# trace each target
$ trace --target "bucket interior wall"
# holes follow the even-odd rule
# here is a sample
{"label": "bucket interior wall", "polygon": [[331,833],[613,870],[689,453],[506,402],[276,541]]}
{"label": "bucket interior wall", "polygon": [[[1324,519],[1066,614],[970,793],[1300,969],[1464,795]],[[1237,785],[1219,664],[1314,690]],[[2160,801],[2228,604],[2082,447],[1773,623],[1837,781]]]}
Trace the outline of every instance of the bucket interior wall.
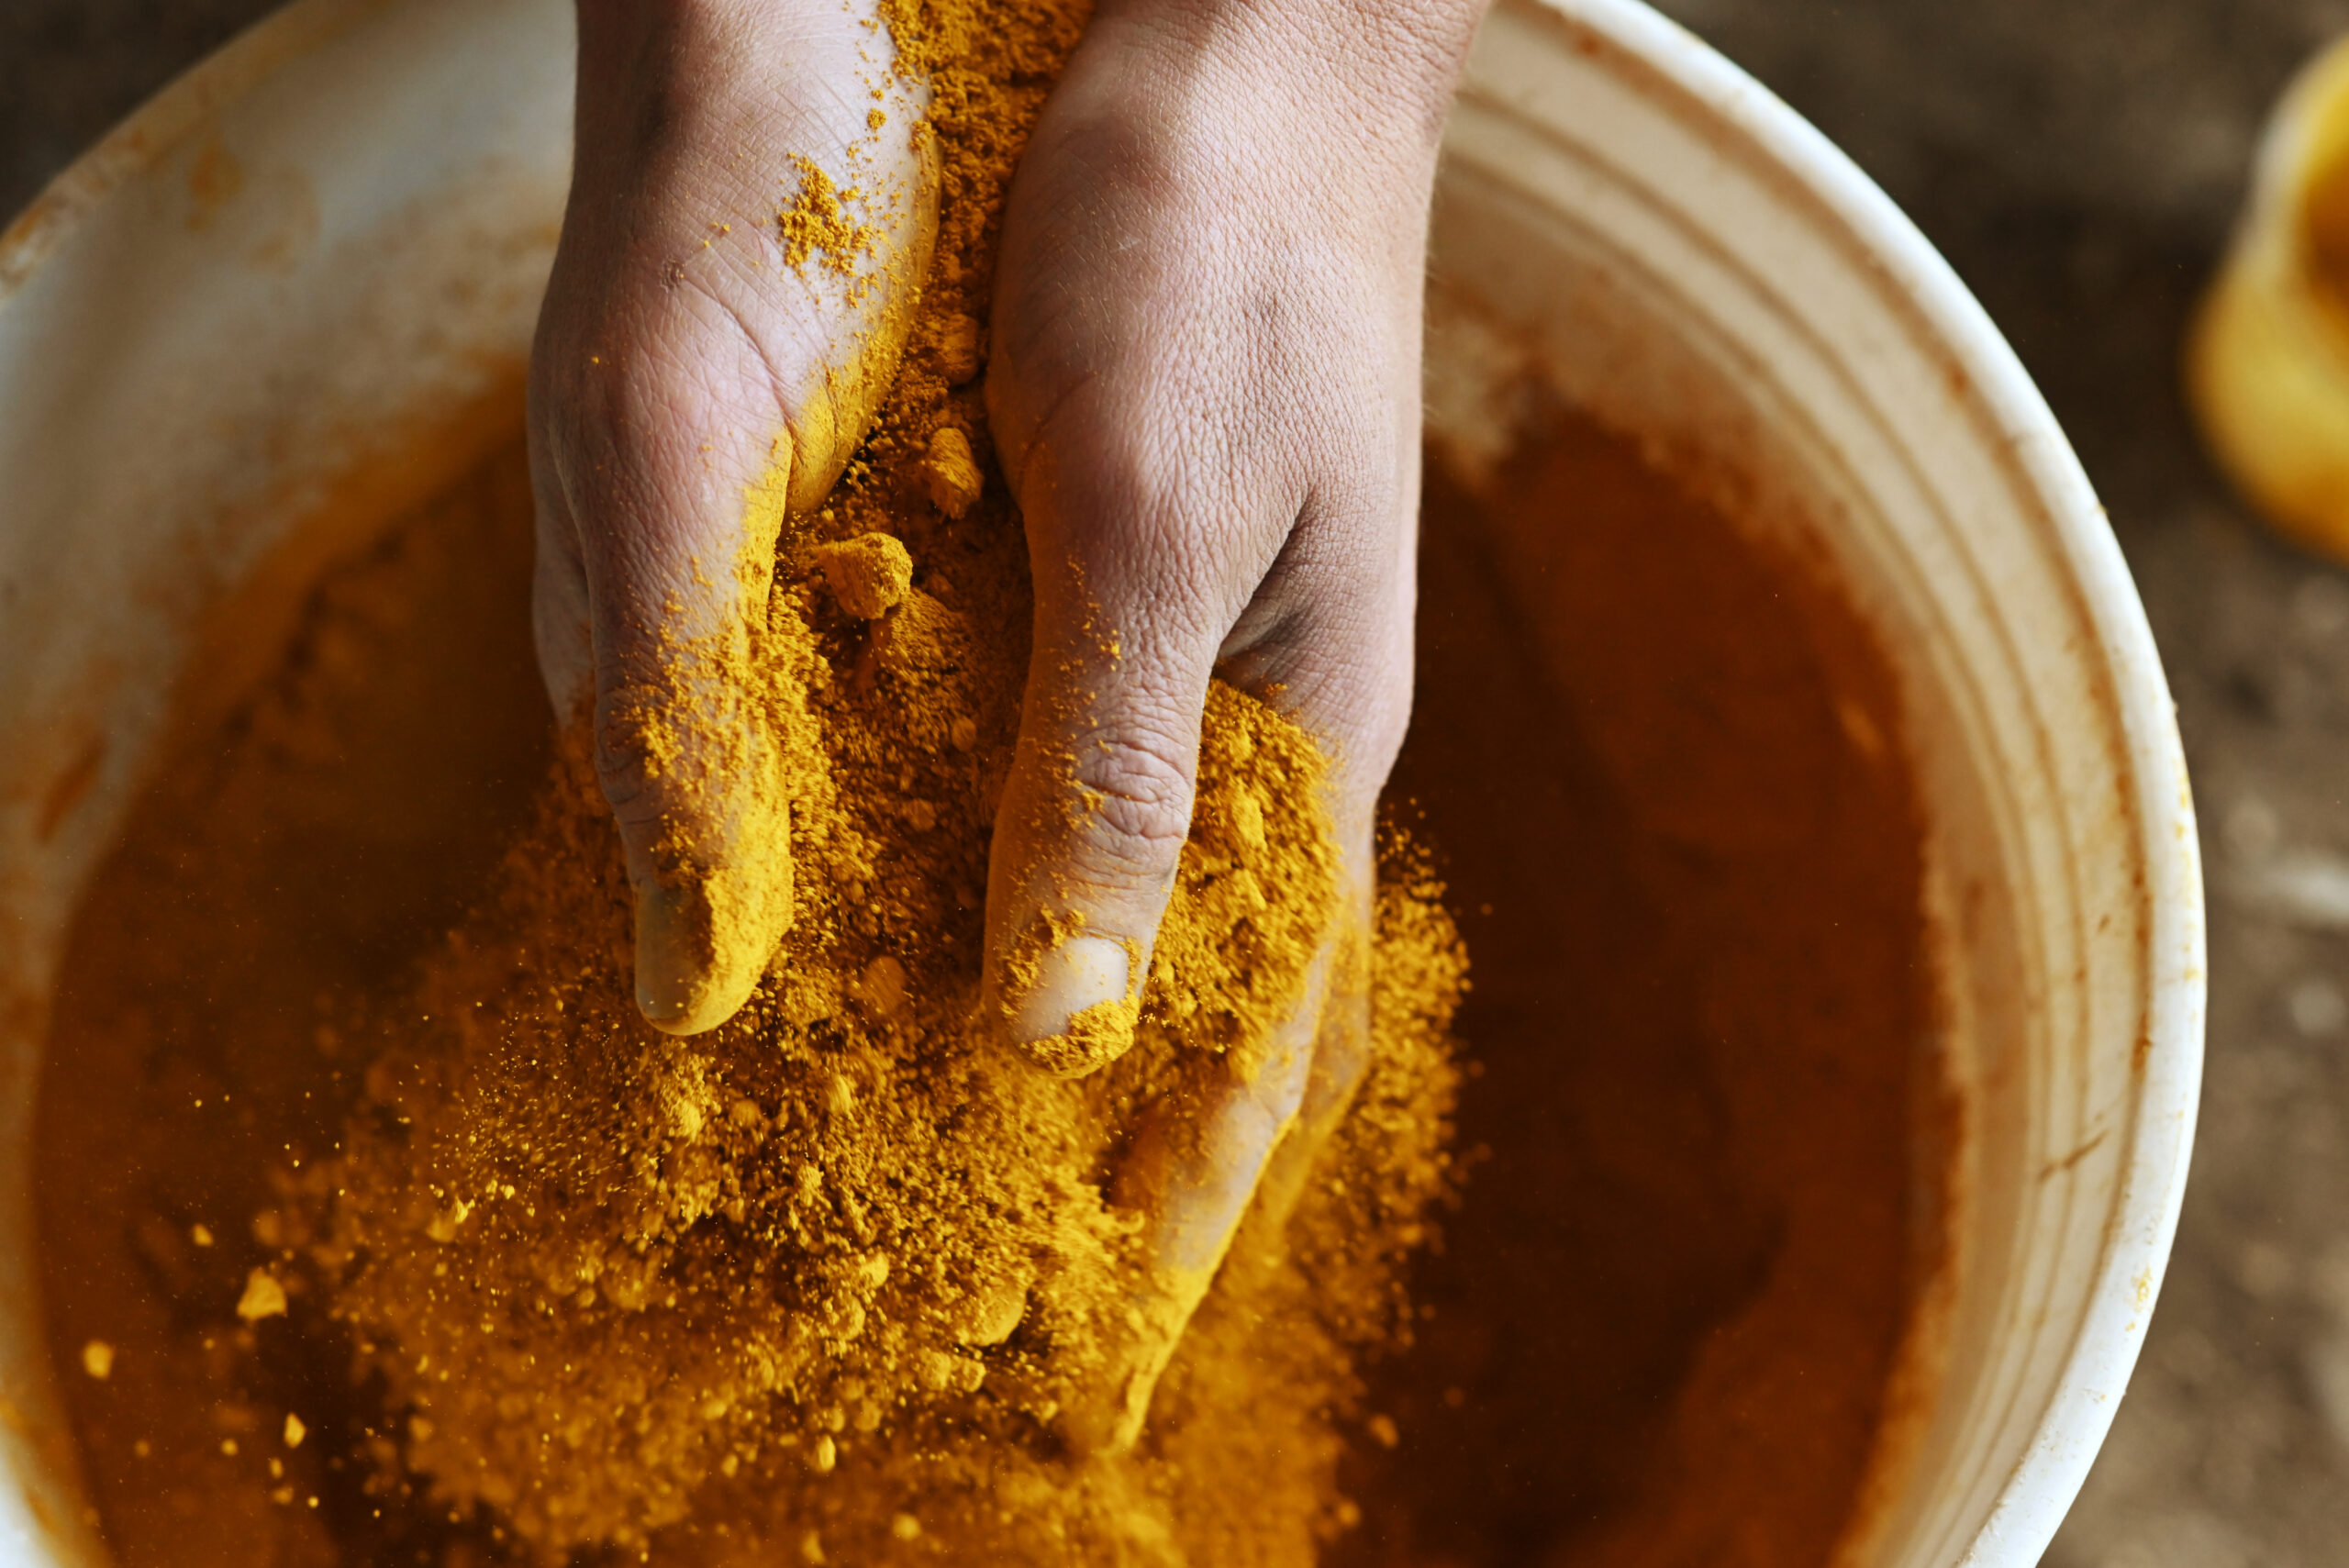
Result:
{"label": "bucket interior wall", "polygon": [[[2180,1093],[2143,1077],[2160,960],[2142,848],[2152,813],[2119,782],[2132,765],[2124,682],[2076,651],[2098,640],[2036,453],[1959,357],[1934,340],[1920,278],[1867,254],[1847,215],[1786,184],[1767,156],[1722,136],[1698,91],[1614,53],[1615,44],[1531,7],[1503,7],[1479,43],[1480,66],[1453,123],[1438,204],[1430,380],[1432,426],[1473,460],[1506,446],[1528,378],[1642,440],[1669,468],[1708,477],[1759,528],[1822,564],[1874,626],[1896,667],[1927,820],[1930,906],[1943,1001],[1939,1029],[1911,1045],[1934,1062],[1946,1117],[1944,1204],[1918,1228],[1941,1262],[1913,1325],[1896,1396],[1905,1413],[1878,1450],[1871,1531],[1853,1544],[1854,1561],[1929,1563],[1957,1560],[1983,1518],[2016,1507],[2051,1530],[2077,1482],[2016,1491],[2014,1474],[2044,1439],[2047,1388],[2064,1385],[2092,1317],[2115,1208],[2128,1204],[2134,1165],[2190,1128],[2190,1110],[2164,1119],[2152,1148],[2132,1145],[2147,1098]],[[2115,1395],[2135,1349],[2132,1337],[2079,1388],[2090,1399]],[[2065,1438],[2058,1468],[2084,1473],[2095,1442]],[[2140,1335],[2155,1276],[2148,1272],[2126,1334]],[[2181,768],[2162,815],[2187,810]]]}

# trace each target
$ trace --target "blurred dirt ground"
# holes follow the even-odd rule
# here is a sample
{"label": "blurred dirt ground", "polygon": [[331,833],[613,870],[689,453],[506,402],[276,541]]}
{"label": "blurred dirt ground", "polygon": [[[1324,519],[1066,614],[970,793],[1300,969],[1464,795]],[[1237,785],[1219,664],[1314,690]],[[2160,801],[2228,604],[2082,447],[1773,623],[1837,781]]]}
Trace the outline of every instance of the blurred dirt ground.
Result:
{"label": "blurred dirt ground", "polygon": [[[2110,506],[2166,658],[2193,765],[2210,878],[2212,976],[2209,1071],[2192,1186],[2166,1289],[2138,1373],[2086,1492],[2047,1560],[2052,1568],[2308,1568],[2349,1562],[2349,573],[2275,543],[2251,525],[2198,454],[2176,396],[2175,349],[2185,317],[2225,237],[2264,112],[2297,61],[2349,24],[2349,0],[1667,0],[1664,9],[1742,62],[1843,145],[1906,207],[1976,291],[2045,390]],[[157,85],[271,6],[262,0],[0,0],[0,214],[22,206],[61,164]]]}

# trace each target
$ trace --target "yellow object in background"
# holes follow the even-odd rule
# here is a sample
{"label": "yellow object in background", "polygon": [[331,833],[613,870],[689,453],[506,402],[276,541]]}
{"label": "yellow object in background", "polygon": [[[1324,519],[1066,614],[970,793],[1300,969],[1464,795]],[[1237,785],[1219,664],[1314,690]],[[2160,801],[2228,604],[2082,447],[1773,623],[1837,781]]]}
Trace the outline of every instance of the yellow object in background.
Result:
{"label": "yellow object in background", "polygon": [[2251,196],[2222,268],[2190,331],[2187,361],[2187,394],[2204,437],[2221,468],[2270,523],[2310,547],[2349,560],[2349,39],[2344,38],[2306,66],[2281,100],[2262,139]]}

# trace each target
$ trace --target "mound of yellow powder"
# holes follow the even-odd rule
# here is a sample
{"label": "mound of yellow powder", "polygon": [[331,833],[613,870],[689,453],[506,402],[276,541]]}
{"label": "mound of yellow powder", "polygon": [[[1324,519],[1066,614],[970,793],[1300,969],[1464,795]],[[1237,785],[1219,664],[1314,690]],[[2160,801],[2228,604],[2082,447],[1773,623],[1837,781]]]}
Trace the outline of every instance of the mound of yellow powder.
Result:
{"label": "mound of yellow powder", "polygon": [[[767,1516],[853,1531],[1007,1467],[1039,1479],[1008,1510],[1120,1536],[1172,1529],[1160,1509],[1094,1496],[1142,1486],[1163,1458],[1067,1465],[1052,1418],[1117,1311],[1131,1221],[1104,1197],[1121,1137],[1146,1099],[1187,1093],[1227,1067],[1216,1050],[1295,1006],[1330,874],[1312,851],[1327,822],[1267,799],[1266,785],[1311,787],[1319,762],[1301,734],[1253,700],[1219,685],[1212,699],[1197,821],[1170,919],[1183,960],[1149,995],[1141,1042],[1108,1073],[1070,1084],[1014,1061],[974,1021],[979,912],[950,893],[980,855],[979,789],[932,788],[934,826],[907,833],[892,875],[842,890],[842,928],[800,927],[747,1015],[714,1033],[680,1041],[644,1025],[631,1000],[627,889],[615,839],[581,745],[573,743],[491,901],[451,939],[372,1067],[340,1159],[288,1174],[290,1204],[277,1220],[384,1392],[378,1461],[419,1475],[443,1501],[485,1509],[551,1557],[584,1543],[637,1544],[695,1512],[697,1494],[731,1482]],[[1442,1037],[1460,973],[1456,942],[1426,891],[1389,894],[1375,1101],[1410,1107],[1362,1147],[1391,1212],[1340,1243],[1375,1256],[1398,1251],[1442,1176],[1437,1147],[1450,1085]],[[1253,1419],[1267,1391],[1238,1366],[1213,1373],[1246,1402],[1204,1417],[1222,1426]],[[1230,894],[1234,882],[1307,894],[1295,903]],[[1273,1390],[1317,1408],[1333,1386]],[[1255,1295],[1302,1290],[1282,1265]]]}

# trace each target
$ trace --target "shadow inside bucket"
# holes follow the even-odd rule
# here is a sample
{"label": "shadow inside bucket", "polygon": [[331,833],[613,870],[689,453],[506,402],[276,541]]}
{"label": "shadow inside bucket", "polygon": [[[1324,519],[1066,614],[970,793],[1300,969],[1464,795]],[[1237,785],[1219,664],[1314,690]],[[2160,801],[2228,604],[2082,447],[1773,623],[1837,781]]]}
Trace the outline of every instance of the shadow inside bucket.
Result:
{"label": "shadow inside bucket", "polygon": [[1887,661],[1841,595],[1589,424],[1566,417],[1474,495],[1431,456],[1424,530],[1419,704],[1392,795],[1420,813],[1472,952],[1472,992],[1459,1023],[1473,1064],[1460,1118],[1469,1165],[1463,1203],[1418,1271],[1419,1344],[1375,1378],[1370,1430],[1400,1445],[1358,1444],[1346,1487],[1364,1518],[1334,1557],[1346,1564],[1825,1564],[1854,1516],[1916,1279],[1910,1224],[1914,1088],[1932,1012],[1919,819]]}

